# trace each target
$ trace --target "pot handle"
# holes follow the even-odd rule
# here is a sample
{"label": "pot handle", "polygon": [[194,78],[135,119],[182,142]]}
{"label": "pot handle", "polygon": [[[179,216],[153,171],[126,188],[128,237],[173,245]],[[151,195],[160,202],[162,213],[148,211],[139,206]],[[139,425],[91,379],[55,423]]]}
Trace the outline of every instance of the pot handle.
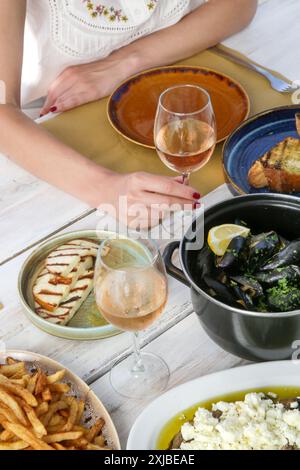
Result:
{"label": "pot handle", "polygon": [[182,270],[176,267],[172,262],[172,257],[175,251],[179,248],[180,244],[180,242],[178,241],[174,241],[169,244],[165,249],[163,254],[163,258],[166,266],[167,273],[177,280],[181,282],[187,286],[190,287],[190,285],[184,274]]}

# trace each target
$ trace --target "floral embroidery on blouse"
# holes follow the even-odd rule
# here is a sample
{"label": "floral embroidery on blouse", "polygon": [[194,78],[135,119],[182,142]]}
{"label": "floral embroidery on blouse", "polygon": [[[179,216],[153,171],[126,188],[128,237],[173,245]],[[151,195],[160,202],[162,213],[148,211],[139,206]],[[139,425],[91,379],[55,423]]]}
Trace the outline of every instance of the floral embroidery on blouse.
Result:
{"label": "floral embroidery on blouse", "polygon": [[[117,9],[112,6],[108,6],[94,2],[93,0],[80,0],[84,3],[92,18],[104,17],[110,22],[128,22],[128,17],[124,13],[122,9]],[[158,0],[149,0],[146,7],[150,10],[154,10],[157,4]]]}
{"label": "floral embroidery on blouse", "polygon": [[151,10],[155,9],[156,5],[158,1],[159,0],[150,0],[148,4],[147,5],[148,9]]}
{"label": "floral embroidery on blouse", "polygon": [[108,21],[113,22],[126,22],[128,21],[128,17],[123,13],[122,9],[115,9],[113,6],[109,7],[105,5],[93,2],[94,1],[88,0],[82,0],[90,14],[92,18],[103,17],[105,17]]}

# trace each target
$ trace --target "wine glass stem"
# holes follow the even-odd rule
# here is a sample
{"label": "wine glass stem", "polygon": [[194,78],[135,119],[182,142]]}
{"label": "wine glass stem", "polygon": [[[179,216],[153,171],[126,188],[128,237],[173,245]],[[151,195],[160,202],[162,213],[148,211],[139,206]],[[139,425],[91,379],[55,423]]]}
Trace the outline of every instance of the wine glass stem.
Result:
{"label": "wine glass stem", "polygon": [[182,174],[183,182],[181,182],[185,185],[189,185],[190,173],[184,173]]}
{"label": "wine glass stem", "polygon": [[131,371],[134,376],[140,375],[145,373],[145,368],[142,359],[141,355],[139,337],[139,333],[134,331],[133,336],[133,345],[134,363],[132,368]]}

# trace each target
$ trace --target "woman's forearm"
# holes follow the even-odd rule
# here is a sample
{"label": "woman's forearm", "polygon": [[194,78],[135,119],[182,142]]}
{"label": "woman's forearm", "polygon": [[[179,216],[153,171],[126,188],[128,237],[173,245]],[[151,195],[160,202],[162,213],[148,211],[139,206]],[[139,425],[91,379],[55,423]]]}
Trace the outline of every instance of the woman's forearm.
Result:
{"label": "woman's forearm", "polygon": [[113,53],[111,57],[119,60],[130,58],[135,72],[155,66],[171,64],[177,61],[190,56],[207,48],[215,45],[227,37],[240,31],[250,23],[256,11],[257,5],[257,0],[210,0],[185,17],[178,23],[168,28],[161,30],[139,40]]}
{"label": "woman's forearm", "polygon": [[14,105],[0,105],[0,151],[7,155],[18,164],[39,178],[52,184],[94,207],[103,202],[103,198],[105,194],[103,190],[107,177],[111,172],[95,164],[58,140],[28,118]]}

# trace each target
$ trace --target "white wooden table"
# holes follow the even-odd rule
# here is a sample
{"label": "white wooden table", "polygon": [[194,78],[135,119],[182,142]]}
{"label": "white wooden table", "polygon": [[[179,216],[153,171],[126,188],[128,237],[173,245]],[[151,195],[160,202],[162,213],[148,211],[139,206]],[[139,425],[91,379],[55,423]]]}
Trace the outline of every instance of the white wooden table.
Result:
{"label": "white wooden table", "polygon": [[[87,382],[102,400],[111,413],[119,432],[123,447],[125,447],[129,430],[138,414],[146,405],[147,401],[126,400],[114,393],[109,384],[107,372],[115,360],[128,354],[130,343],[130,335],[124,334],[106,340],[89,342],[78,342],[59,339],[48,335],[35,328],[23,314],[17,295],[17,276],[23,261],[36,246],[44,240],[59,232],[90,228],[94,228],[99,222],[99,216],[82,203],[38,180],[17,167],[3,156],[0,156],[0,302],[4,305],[0,312],[0,339],[7,349],[23,349],[40,353],[57,360],[70,368]],[[240,365],[243,361],[221,350],[209,339],[202,329],[190,303],[189,289],[170,278],[170,297],[164,316],[143,337],[145,349],[154,351],[163,357],[169,365],[171,372],[169,387],[211,372]],[[259,43],[266,57],[272,49],[270,40],[264,48],[264,28],[255,25],[234,39],[244,46],[243,52],[251,55]],[[225,184],[205,198],[204,203],[208,206],[231,196]],[[286,0],[280,3],[284,5],[286,23],[289,16],[289,7],[299,6],[299,0]],[[294,64],[294,55],[286,39],[285,62]],[[268,15],[272,15],[272,1],[278,4],[278,0],[268,0],[261,8],[269,4]],[[267,64],[276,70],[278,64],[274,56],[273,65]],[[285,34],[281,39],[281,49],[284,50]],[[110,222],[108,219],[100,223]]]}

